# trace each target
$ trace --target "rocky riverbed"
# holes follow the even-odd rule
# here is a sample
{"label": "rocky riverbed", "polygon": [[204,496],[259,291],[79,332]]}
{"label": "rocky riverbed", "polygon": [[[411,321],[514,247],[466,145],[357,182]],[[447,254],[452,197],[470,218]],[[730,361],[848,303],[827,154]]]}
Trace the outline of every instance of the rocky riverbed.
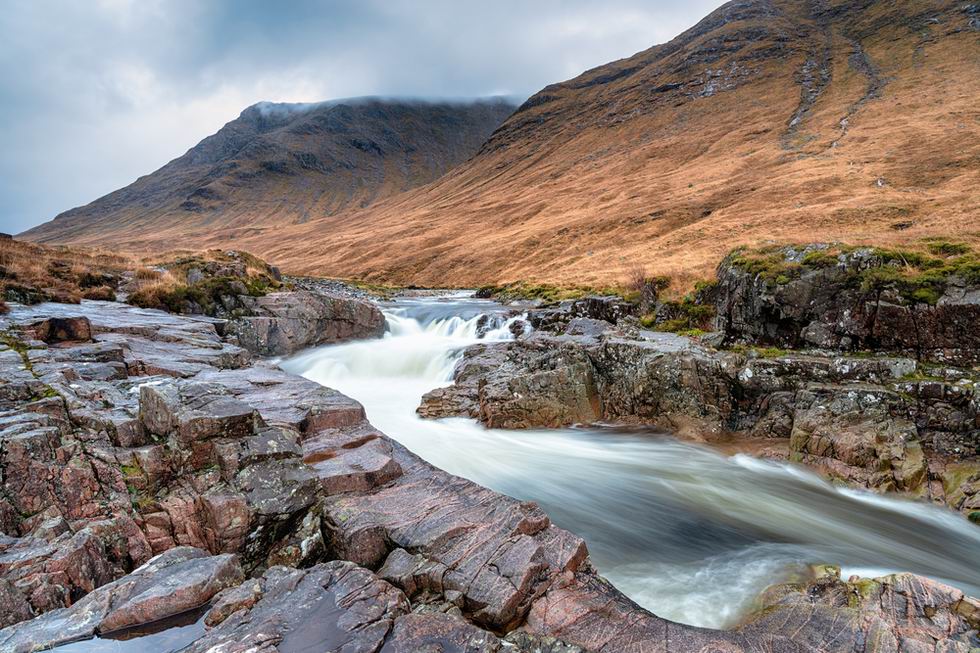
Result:
{"label": "rocky riverbed", "polygon": [[728,259],[719,270],[719,282],[710,294],[718,313],[713,332],[689,336],[645,330],[635,317],[636,306],[617,297],[591,297],[529,312],[516,340],[475,345],[468,349],[454,372],[454,385],[427,393],[418,411],[425,417],[467,416],[497,428],[536,428],[605,421],[655,425],[673,433],[702,440],[772,439],[769,453],[811,466],[842,483],[933,500],[948,505],[980,523],[980,375],[972,365],[980,355],[977,342],[980,289],[953,276],[933,304],[904,299],[896,289],[856,290],[852,275],[879,272],[885,263],[861,251],[840,254],[836,266],[822,258],[810,270],[800,264],[806,250],[789,250],[775,255],[779,264],[792,266],[796,276],[775,283],[751,266]]}
{"label": "rocky riverbed", "polygon": [[[733,631],[711,631],[668,622],[637,606],[596,573],[584,540],[554,525],[538,505],[509,498],[429,465],[367,422],[361,404],[335,391],[285,372],[241,347],[221,319],[173,315],[114,303],[84,301],[79,305],[16,306],[0,322],[5,344],[0,350],[0,651],[31,651],[56,647],[95,636],[106,638],[192,612],[185,650],[196,651],[480,651],[964,651],[976,645],[979,604],[950,587],[905,573],[877,580],[842,580],[834,569],[767,591],[758,611]],[[574,317],[559,335],[538,334],[503,346],[544,358],[527,379],[527,391],[556,387],[569,394],[521,406],[524,390],[511,391],[509,401],[488,401],[479,387],[464,409],[489,422],[487,415],[546,415],[553,424],[614,415],[607,406],[653,420],[655,406],[644,403],[644,390],[661,369],[676,389],[655,408],[719,426],[739,414],[736,405],[726,406],[723,383],[700,385],[704,364],[718,372],[725,364],[700,346],[672,336],[614,337],[606,320]],[[606,348],[609,364],[639,369],[643,376],[596,398],[592,346]],[[886,382],[905,368],[891,362],[849,373]],[[439,400],[443,406],[458,406],[469,386],[461,371],[457,393]],[[637,349],[655,351],[649,360],[676,359],[662,365],[628,357]],[[479,356],[499,356],[484,347],[467,355],[462,370]],[[526,354],[505,362],[519,379]],[[794,427],[803,389],[793,395]],[[737,378],[750,361],[728,369]]]}

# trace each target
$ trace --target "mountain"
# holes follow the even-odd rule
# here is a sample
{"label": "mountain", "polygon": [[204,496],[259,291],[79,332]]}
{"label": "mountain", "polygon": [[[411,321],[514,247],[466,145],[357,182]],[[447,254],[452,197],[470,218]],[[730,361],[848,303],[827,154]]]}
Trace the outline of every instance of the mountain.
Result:
{"label": "mountain", "polygon": [[[672,41],[540,90],[505,121],[471,159],[429,184],[378,200],[364,208],[350,204],[326,217],[312,215],[275,231],[215,230],[197,245],[229,243],[255,251],[293,271],[433,285],[468,285],[521,279],[595,284],[623,281],[635,268],[688,280],[706,276],[725,252],[740,244],[841,239],[856,243],[896,244],[935,235],[980,243],[980,32],[980,4],[955,0],[750,0],[729,2]],[[75,233],[61,232],[57,240],[167,244],[170,234],[113,232],[94,225]]]}
{"label": "mountain", "polygon": [[283,226],[330,216],[351,207],[362,208],[373,202],[432,181],[472,156],[515,107],[507,100],[495,98],[471,101],[437,101],[358,98],[314,104],[259,103],[244,110],[240,116],[175,160],[130,185],[83,206],[65,212],[24,234],[24,238],[42,242],[110,243],[134,247],[191,245],[217,234],[228,243],[242,235],[271,234]]}

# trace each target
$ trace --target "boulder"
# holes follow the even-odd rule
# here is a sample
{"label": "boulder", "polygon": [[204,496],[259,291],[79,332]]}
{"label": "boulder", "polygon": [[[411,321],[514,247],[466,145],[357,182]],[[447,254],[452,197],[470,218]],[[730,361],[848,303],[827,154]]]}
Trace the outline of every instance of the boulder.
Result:
{"label": "boulder", "polygon": [[253,353],[265,356],[284,356],[304,348],[355,339],[380,337],[384,332],[385,320],[379,309],[371,302],[336,296],[330,296],[304,291],[270,293],[261,297],[245,297],[248,314],[231,320],[225,328],[226,336]]}
{"label": "boulder", "polygon": [[77,317],[54,317],[37,322],[30,327],[37,339],[49,344],[64,342],[90,342],[92,338],[92,331],[90,322],[85,316]]}

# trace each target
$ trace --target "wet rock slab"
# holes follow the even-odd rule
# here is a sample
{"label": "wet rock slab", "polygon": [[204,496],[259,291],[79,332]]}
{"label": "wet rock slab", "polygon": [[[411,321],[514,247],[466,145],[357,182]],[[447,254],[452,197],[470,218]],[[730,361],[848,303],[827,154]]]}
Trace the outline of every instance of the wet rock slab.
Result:
{"label": "wet rock slab", "polygon": [[273,567],[258,581],[255,595],[230,594],[220,598],[215,610],[229,613],[223,618],[207,618],[212,627],[207,634],[188,648],[186,653],[201,653],[218,650],[228,653],[243,653],[247,651],[277,651],[281,653],[298,653],[311,650],[376,651],[382,645],[396,618],[409,612],[409,604],[400,591],[375,577],[367,570],[348,562],[331,562],[318,565],[308,570],[301,570]]}
{"label": "wet rock slab", "polygon": [[[387,485],[369,493],[350,493],[326,498],[325,509],[331,524],[332,543],[341,556],[375,569],[401,549],[414,553],[427,572],[424,583],[458,595],[464,614],[478,624],[494,629],[510,629],[521,622],[534,598],[561,573],[578,568],[588,556],[583,540],[553,525],[536,504],[520,502],[434,468],[393,442],[393,452],[404,473]],[[388,576],[403,582],[410,593],[420,585],[414,574],[399,569]]]}
{"label": "wet rock slab", "polygon": [[234,555],[209,556],[206,551],[185,547],[172,549],[154,558],[125,577],[94,590],[69,608],[51,611],[33,620],[0,630],[0,650],[12,653],[26,653],[49,648],[65,643],[160,620],[206,604],[219,590],[242,583],[243,573]]}
{"label": "wet rock slab", "polygon": [[402,469],[393,456],[393,447],[390,441],[365,423],[362,427],[347,430],[327,429],[304,441],[303,445],[304,461],[314,469],[326,493],[331,494],[354,491],[365,492],[393,480],[402,474]]}
{"label": "wet rock slab", "polygon": [[[250,360],[246,352],[221,340],[213,323],[101,302],[85,302],[79,307],[15,307],[0,327],[27,339],[1,352],[0,413],[0,609],[0,652],[28,650],[156,621],[208,603],[210,608],[188,651],[257,652],[316,650],[369,651],[507,651],[555,653],[590,651],[857,651],[859,641],[886,642],[885,650],[966,652],[977,618],[977,605],[954,590],[910,576],[858,585],[834,579],[771,591],[767,608],[737,632],[713,632],[670,623],[638,607],[594,572],[583,540],[553,525],[536,504],[517,501],[436,469],[366,423],[361,405],[334,391]],[[532,359],[548,365],[526,379],[523,388],[589,397],[588,383],[567,385],[567,360],[592,365],[595,388],[623,410],[641,405],[695,410],[692,401],[713,400],[708,418],[725,419],[734,408],[721,402],[715,384],[701,384],[706,374],[738,375],[683,338],[651,338],[637,345],[577,316],[560,327],[581,335],[546,335],[561,344],[512,348],[514,369]],[[501,391],[492,414],[520,420],[537,409]],[[35,325],[50,319],[86,318],[91,342],[82,321],[47,329],[49,343],[36,337]],[[496,349],[474,364],[474,380],[496,364]],[[601,379],[603,369],[635,374],[616,387]],[[860,374],[886,376],[894,366],[872,366]],[[807,442],[820,443],[828,434],[812,433]],[[602,348],[598,359],[580,348]],[[573,410],[593,410],[591,399]],[[672,368],[675,355],[689,362]]]}

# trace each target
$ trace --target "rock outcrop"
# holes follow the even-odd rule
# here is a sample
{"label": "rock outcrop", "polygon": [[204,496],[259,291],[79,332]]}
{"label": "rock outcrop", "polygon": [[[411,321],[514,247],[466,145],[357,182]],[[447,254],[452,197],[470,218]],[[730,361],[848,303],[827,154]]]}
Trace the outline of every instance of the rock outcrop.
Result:
{"label": "rock outcrop", "polygon": [[[79,597],[141,565],[153,555],[178,546],[193,546],[215,553],[238,553],[249,568],[282,557],[318,500],[319,484],[313,471],[301,461],[300,430],[331,421],[364,418],[361,406],[331,391],[272,370],[252,367],[247,352],[220,339],[212,321],[183,318],[121,305],[86,302],[76,308],[52,304],[16,308],[3,324],[10,348],[1,351],[0,412],[0,532],[0,576],[6,580],[4,595],[20,594],[35,614],[73,604]],[[35,336],[57,334],[49,345]],[[92,341],[67,339],[73,334]]]}
{"label": "rock outcrop", "polygon": [[177,279],[172,287],[158,287],[152,278],[148,284],[133,274],[124,288],[128,303],[145,308],[155,308],[179,314],[217,318],[218,331],[228,340],[255,354],[266,356],[285,356],[304,348],[347,340],[379,337],[384,333],[385,319],[378,307],[341,282],[302,283],[307,289],[293,289],[291,282],[285,284],[279,269],[247,253],[233,250],[211,250],[202,254],[178,258],[148,273],[160,275],[169,274]]}
{"label": "rock outcrop", "polygon": [[304,348],[348,340],[379,337],[384,334],[385,320],[380,310],[372,303],[356,299],[318,294],[306,291],[272,293],[259,297],[242,297],[243,315],[230,320],[226,328],[226,335],[232,337],[241,346],[256,354],[267,356],[281,356],[290,354]]}
{"label": "rock outcrop", "polygon": [[[213,322],[101,302],[84,302],[79,306],[16,306],[0,322],[6,348],[0,351],[0,480],[0,608],[0,652],[21,653],[81,638],[131,636],[135,628],[170,617],[194,626],[180,631],[184,651],[287,651],[308,648],[396,652],[435,650],[579,653],[586,651],[834,651],[834,641],[858,642],[892,633],[904,650],[968,651],[976,626],[977,605],[951,588],[913,577],[878,580],[860,605],[840,601],[841,589],[771,591],[773,607],[737,631],[716,632],[671,623],[638,607],[597,575],[582,539],[555,526],[537,505],[516,500],[438,470],[370,426],[358,402],[251,358],[246,352],[221,340]],[[602,346],[603,336],[542,336],[569,344]],[[70,331],[39,326],[53,319],[73,320]],[[696,346],[677,341],[686,355],[702,356]],[[146,650],[153,650],[156,634],[143,634]],[[36,334],[62,332],[47,344]]]}
{"label": "rock outcrop", "polygon": [[[919,651],[932,650],[975,651],[976,638],[965,633],[978,626],[980,603],[952,588],[907,574],[899,574],[871,580],[854,578],[842,582],[839,569],[828,568],[811,581],[774,586],[768,589],[759,600],[761,607],[738,632],[745,640],[768,643],[772,650],[800,650],[794,647],[841,651]],[[949,642],[949,633],[958,631],[962,634]]]}
{"label": "rock outcrop", "polygon": [[868,350],[896,352],[928,362],[969,367],[980,364],[980,264],[970,254],[956,258],[928,257],[918,253],[822,245],[784,248],[764,253],[735,253],[724,260],[718,270],[718,328],[729,340],[793,348],[810,347],[842,351]]}
{"label": "rock outcrop", "polygon": [[549,632],[591,651],[700,651],[796,653],[806,651],[914,651],[943,650],[967,653],[974,642],[978,603],[952,588],[904,574],[855,584],[843,583],[837,579],[771,587],[764,596],[761,610],[737,630],[723,633],[687,627],[639,614],[625,606],[609,601],[610,587],[597,577],[569,577],[567,584],[557,584],[537,603],[528,618],[526,629],[532,633]]}
{"label": "rock outcrop", "polygon": [[977,393],[979,379],[970,369],[925,367],[913,358],[744,349],[717,350],[684,336],[638,330],[622,319],[619,324],[588,318],[556,315],[557,309],[529,312],[528,321],[539,326],[532,334],[505,342],[483,343],[468,348],[455,371],[455,384],[426,393],[417,412],[425,417],[468,416],[498,428],[554,427],[598,421],[641,423],[701,439],[734,432],[788,440],[788,457],[814,466],[835,478],[882,491],[899,491],[948,503],[976,519],[980,518],[980,398]]}

